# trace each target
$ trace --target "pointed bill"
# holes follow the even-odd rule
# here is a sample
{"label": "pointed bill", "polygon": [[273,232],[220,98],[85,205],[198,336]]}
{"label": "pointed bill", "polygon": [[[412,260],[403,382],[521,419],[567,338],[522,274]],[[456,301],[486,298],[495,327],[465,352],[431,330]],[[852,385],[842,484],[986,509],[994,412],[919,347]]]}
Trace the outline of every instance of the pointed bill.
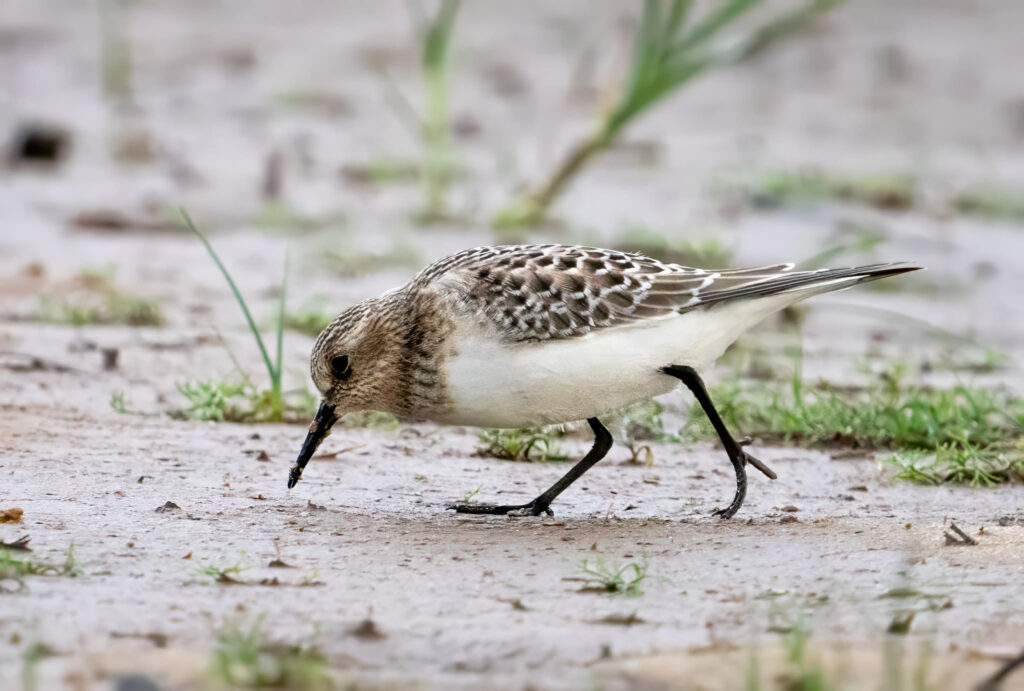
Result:
{"label": "pointed bill", "polygon": [[310,426],[307,435],[296,460],[289,473],[288,488],[293,488],[299,480],[305,467],[322,442],[329,434],[333,425],[337,422],[336,408],[322,401]]}

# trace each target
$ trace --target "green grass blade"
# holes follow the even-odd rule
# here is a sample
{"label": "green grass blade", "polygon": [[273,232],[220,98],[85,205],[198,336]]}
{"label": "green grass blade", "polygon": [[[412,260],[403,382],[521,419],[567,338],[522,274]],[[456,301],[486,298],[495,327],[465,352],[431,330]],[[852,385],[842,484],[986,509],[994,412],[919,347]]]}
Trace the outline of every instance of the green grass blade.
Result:
{"label": "green grass blade", "polygon": [[279,372],[275,370],[258,329],[245,301],[227,269],[218,256],[206,237],[196,226],[184,208],[179,208],[179,212],[183,218],[187,226],[201,241],[228,283],[247,321],[249,327],[254,336],[266,366],[271,381],[280,380]]}
{"label": "green grass blade", "polygon": [[740,41],[728,47],[716,56],[715,61],[719,64],[731,64],[749,59],[779,40],[802,28],[815,17],[843,4],[847,0],[810,0],[808,3],[776,18],[760,27],[746,36]]}
{"label": "green grass blade", "polygon": [[429,24],[423,47],[422,62],[425,69],[429,71],[442,70],[449,51],[450,39],[459,7],[459,0],[443,0],[436,16]]}
{"label": "green grass blade", "polygon": [[286,250],[285,255],[277,324],[277,340],[276,365],[275,370],[276,376],[272,381],[274,394],[277,399],[276,403],[280,404],[283,351],[283,338],[285,318],[286,295],[288,275],[289,259],[288,251]]}
{"label": "green grass blade", "polygon": [[760,0],[731,0],[726,2],[714,12],[698,24],[678,43],[673,46],[673,52],[678,55],[689,51],[704,44],[721,29],[758,4]]}

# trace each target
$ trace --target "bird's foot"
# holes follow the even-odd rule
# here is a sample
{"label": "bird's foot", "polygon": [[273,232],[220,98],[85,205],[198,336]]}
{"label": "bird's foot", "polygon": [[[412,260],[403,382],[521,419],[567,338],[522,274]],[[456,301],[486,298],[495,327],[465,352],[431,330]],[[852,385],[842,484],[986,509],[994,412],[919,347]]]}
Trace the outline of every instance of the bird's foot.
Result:
{"label": "bird's foot", "polygon": [[748,437],[738,442],[739,446],[730,456],[736,475],[736,489],[733,499],[727,507],[715,510],[712,514],[724,519],[728,519],[734,516],[742,506],[745,498],[747,486],[746,467],[748,463],[753,466],[772,479],[776,479],[777,475],[761,461],[743,451],[741,448],[752,443]]}
{"label": "bird's foot", "polygon": [[745,486],[741,492],[739,485],[731,503],[727,507],[714,510],[711,514],[719,517],[724,520],[730,518],[735,515],[742,506],[745,496]]}
{"label": "bird's foot", "polygon": [[465,502],[448,505],[447,509],[460,513],[518,516],[538,516],[542,514],[553,516],[553,512],[547,503],[535,499],[528,503],[520,505],[504,505],[469,503]]}

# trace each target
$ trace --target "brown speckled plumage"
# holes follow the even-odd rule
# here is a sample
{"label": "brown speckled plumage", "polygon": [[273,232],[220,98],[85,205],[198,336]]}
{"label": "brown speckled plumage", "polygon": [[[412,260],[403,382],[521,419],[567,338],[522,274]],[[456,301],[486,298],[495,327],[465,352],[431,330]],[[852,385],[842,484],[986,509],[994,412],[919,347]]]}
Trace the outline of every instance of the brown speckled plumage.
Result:
{"label": "brown speckled plumage", "polygon": [[855,272],[871,272],[891,265],[876,265],[851,269],[792,272],[793,263],[743,269],[715,270],[679,266],[636,254],[582,246],[530,245],[483,247],[466,250],[427,267],[409,283],[414,290],[444,290],[456,298],[455,302],[495,326],[506,341],[534,341],[578,337],[602,328],[620,326],[661,317],[736,298],[775,293],[814,282],[836,279]]}

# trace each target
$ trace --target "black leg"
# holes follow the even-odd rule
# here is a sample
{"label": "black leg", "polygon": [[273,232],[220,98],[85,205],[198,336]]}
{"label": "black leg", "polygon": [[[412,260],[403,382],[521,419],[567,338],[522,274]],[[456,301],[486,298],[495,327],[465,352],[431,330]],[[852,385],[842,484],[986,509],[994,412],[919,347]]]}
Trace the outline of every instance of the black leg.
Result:
{"label": "black leg", "polygon": [[714,405],[699,374],[692,367],[672,365],[662,368],[662,372],[679,379],[689,388],[702,407],[719,437],[735,469],[737,488],[733,499],[728,507],[714,511],[722,518],[730,518],[741,508],[746,492],[747,482],[745,466],[748,462],[771,479],[776,479],[777,475],[763,463],[745,452],[742,447],[750,441],[739,442],[734,439],[723,422]]}
{"label": "black leg", "polygon": [[612,445],[613,439],[608,431],[595,416],[587,420],[595,435],[594,444],[588,453],[567,473],[543,493],[527,504],[517,505],[498,505],[467,503],[451,504],[447,507],[460,513],[529,515],[537,516],[543,513],[553,515],[549,505],[577,479],[605,456]]}

